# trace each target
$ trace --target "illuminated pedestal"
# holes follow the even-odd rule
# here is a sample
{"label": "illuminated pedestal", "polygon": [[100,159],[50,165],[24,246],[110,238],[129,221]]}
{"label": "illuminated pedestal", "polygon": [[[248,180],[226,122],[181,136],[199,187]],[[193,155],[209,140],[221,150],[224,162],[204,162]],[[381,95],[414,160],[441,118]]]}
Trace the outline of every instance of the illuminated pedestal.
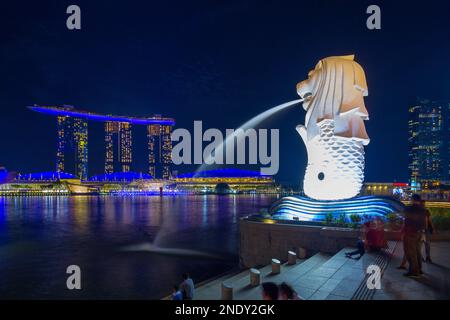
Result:
{"label": "illuminated pedestal", "polygon": [[287,220],[310,221],[325,221],[328,214],[332,214],[334,217],[344,214],[348,220],[350,215],[358,215],[362,217],[367,216],[372,217],[384,217],[391,213],[398,213],[403,211],[404,205],[400,202],[392,198],[376,196],[366,196],[343,200],[332,201],[318,200],[300,196],[282,198],[273,204],[270,210],[273,220]]}

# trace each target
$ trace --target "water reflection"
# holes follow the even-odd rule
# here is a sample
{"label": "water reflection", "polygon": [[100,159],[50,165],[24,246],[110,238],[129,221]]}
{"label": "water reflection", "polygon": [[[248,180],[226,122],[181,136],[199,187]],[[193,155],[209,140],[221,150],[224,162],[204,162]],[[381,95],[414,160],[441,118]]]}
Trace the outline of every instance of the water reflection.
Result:
{"label": "water reflection", "polygon": [[[273,202],[274,197],[253,195],[225,196],[194,196],[169,196],[91,197],[87,196],[67,197],[38,197],[0,198],[0,298],[159,298],[169,292],[172,285],[179,282],[180,273],[190,271],[196,281],[201,281],[237,266],[238,229],[237,225],[238,217],[256,212]],[[81,267],[83,276],[81,293],[65,289],[66,266],[76,264]],[[145,250],[120,250],[143,244]],[[157,247],[170,248],[171,252],[162,254]]]}

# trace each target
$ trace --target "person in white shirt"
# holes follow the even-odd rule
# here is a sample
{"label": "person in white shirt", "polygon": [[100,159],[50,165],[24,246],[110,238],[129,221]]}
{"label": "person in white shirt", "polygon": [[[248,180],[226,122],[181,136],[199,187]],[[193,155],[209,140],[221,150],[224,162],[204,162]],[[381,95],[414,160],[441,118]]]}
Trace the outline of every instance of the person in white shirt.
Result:
{"label": "person in white shirt", "polygon": [[188,273],[184,273],[183,276],[183,281],[180,285],[180,289],[183,294],[184,301],[185,300],[192,300],[194,297],[194,293],[195,289],[193,280],[190,278]]}

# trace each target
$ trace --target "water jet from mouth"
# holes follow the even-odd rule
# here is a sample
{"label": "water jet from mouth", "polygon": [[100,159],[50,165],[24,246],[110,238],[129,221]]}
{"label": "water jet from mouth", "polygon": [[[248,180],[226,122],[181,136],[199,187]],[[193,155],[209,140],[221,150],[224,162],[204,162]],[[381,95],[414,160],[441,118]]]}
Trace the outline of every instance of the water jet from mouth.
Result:
{"label": "water jet from mouth", "polygon": [[[237,131],[236,129],[233,134],[229,135],[218,147],[220,149],[229,142],[236,138],[236,136],[239,131],[239,129],[246,130],[250,128],[254,128],[262,122],[273,115],[292,106],[304,101],[304,99],[298,99],[296,100],[290,101],[271,108],[257,115],[246,122],[239,127]],[[196,174],[206,169],[206,167],[211,165],[205,164],[211,161],[211,155],[205,159],[203,164],[196,170]]]}

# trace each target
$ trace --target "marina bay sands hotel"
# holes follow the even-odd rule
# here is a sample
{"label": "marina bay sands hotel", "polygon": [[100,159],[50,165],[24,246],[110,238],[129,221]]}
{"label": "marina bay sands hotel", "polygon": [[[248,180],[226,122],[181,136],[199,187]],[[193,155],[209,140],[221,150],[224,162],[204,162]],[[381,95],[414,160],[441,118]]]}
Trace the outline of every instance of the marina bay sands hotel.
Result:
{"label": "marina bay sands hotel", "polygon": [[88,179],[88,121],[95,121],[104,122],[105,142],[105,155],[104,170],[106,175],[116,172],[130,172],[133,159],[132,146],[132,125],[147,125],[148,161],[148,172],[152,177],[166,179],[170,177],[171,154],[172,150],[171,135],[175,120],[171,118],[164,118],[158,115],[148,118],[107,115],[78,110],[71,106],[54,106],[46,107],[34,105],[28,108],[34,111],[54,116],[57,120],[57,136],[56,171],[72,173],[82,180]]}

